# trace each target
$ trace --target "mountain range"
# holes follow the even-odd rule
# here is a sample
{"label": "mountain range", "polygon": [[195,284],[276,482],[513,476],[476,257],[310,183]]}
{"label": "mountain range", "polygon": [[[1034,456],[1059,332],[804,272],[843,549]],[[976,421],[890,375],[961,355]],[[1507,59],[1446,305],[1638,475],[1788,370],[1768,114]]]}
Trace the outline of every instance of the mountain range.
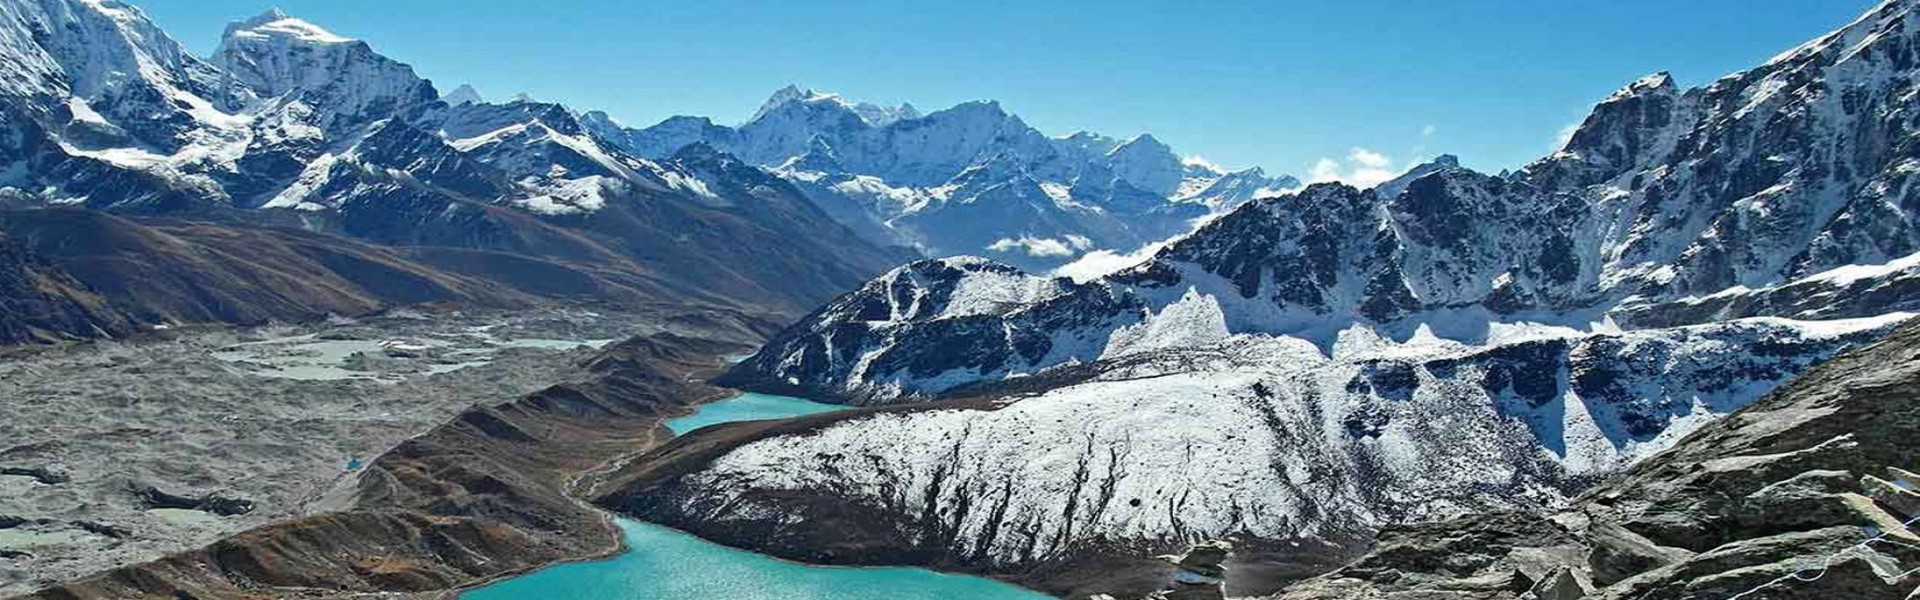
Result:
{"label": "mountain range", "polygon": [[[596,383],[555,387],[500,406],[481,406],[377,459],[348,509],[248,532],[203,549],[104,573],[38,597],[112,597],[193,589],[211,594],[443,591],[575,556],[582,538],[613,546],[604,516],[572,498],[766,554],[827,564],[909,564],[998,577],[1061,596],[1147,594],[1173,574],[1157,556],[1218,539],[1233,543],[1233,596],[1718,598],[1787,576],[1872,527],[1873,539],[1911,539],[1913,466],[1896,448],[1914,427],[1905,407],[1920,303],[1920,123],[1913,110],[1920,72],[1920,0],[1889,0],[1850,24],[1739,73],[1690,89],[1657,72],[1602,98],[1559,150],[1511,173],[1477,173],[1445,155],[1370,189],[1213,167],[1148,136],[1045,135],[990,100],[929,112],[788,86],[738,127],[686,115],[633,129],[602,113],[523,97],[491,103],[469,86],[447,92],[372,46],[276,10],[230,25],[212,56],[194,57],[131,5],[115,0],[15,0],[0,7],[0,344],[122,336],[174,324],[302,319],[425,304],[522,307],[553,303],[688,307],[744,315],[746,337],[765,319],[798,319],[712,384],[852,404],[856,410],[698,430],[655,448],[661,419],[721,394],[704,377],[743,344],[661,334],[617,344],[593,363]],[[1916,558],[1893,551],[1862,557],[1801,597],[1888,597]],[[1091,252],[1158,248],[1140,263],[1089,280],[1061,277],[1059,268]]]}
{"label": "mountain range", "polygon": [[[224,227],[230,236],[254,237],[258,248],[300,244],[319,233],[340,257],[315,264],[324,279],[282,278],[280,294],[307,300],[218,308],[256,318],[302,318],[337,310],[381,308],[436,298],[494,305],[508,295],[522,300],[672,302],[794,313],[912,255],[912,251],[863,242],[782,179],[701,145],[652,160],[631,155],[595,136],[572,111],[560,105],[522,101],[505,104],[442,101],[433,84],[370,46],[274,10],[230,26],[212,57],[195,58],[125,2],[33,0],[0,6],[0,131],[0,207],[96,211],[120,216],[67,218],[54,240],[49,230],[16,230],[8,236],[37,252],[33,269],[63,271],[82,288],[131,290],[165,285],[188,297],[220,296],[236,285],[272,278],[274,265],[235,260],[223,238],[171,239],[160,251],[121,248],[145,269],[114,269],[82,256],[104,252],[78,242],[89,237],[154,241],[167,232],[130,232],[166,219],[191,219],[202,232]],[[120,314],[92,314],[74,307],[91,301],[51,287],[73,301],[42,303],[53,316],[37,319],[32,338],[114,333],[125,322],[143,325],[210,316],[139,304],[152,297],[116,294]],[[345,291],[367,302],[313,302],[311,297],[342,293],[333,280],[392,279],[369,261],[439,281],[464,280],[474,284],[409,295]],[[191,281],[150,282],[156,272],[192,272]],[[10,227],[46,221],[41,215],[2,219]],[[209,261],[225,264],[225,275],[204,272]],[[489,293],[459,293],[460,288],[497,288]]]}
{"label": "mountain range", "polygon": [[625,128],[597,111],[583,116],[588,126],[632,153],[652,157],[664,156],[690,144],[705,144],[766,168],[805,191],[822,208],[875,244],[912,246],[927,255],[983,254],[1037,271],[1059,266],[1093,249],[1128,250],[1189,230],[1195,220],[1211,216],[1259,196],[1299,186],[1292,176],[1270,176],[1258,167],[1229,172],[1202,161],[1184,158],[1147,133],[1124,140],[1086,132],[1050,138],[992,101],[970,102],[924,115],[912,106],[882,107],[791,85],[774,93],[746,124],[730,128],[699,117],[675,117],[643,129]]}
{"label": "mountain range", "polygon": [[[210,58],[194,57],[128,3],[72,0],[36,0],[0,7],[0,52],[8,57],[0,93],[0,128],[14,133],[0,149],[0,208],[75,207],[134,219],[181,218],[248,229],[247,236],[294,228],[402,249],[411,270],[472,278],[534,300],[690,301],[795,314],[914,254],[990,253],[1031,268],[1051,268],[1093,249],[1127,249],[1185,231],[1198,219],[1298,181],[1252,169],[1231,173],[1180,157],[1149,135],[1122,141],[1086,132],[1050,139],[991,102],[973,102],[924,115],[910,106],[885,108],[791,87],[777,92],[751,122],[729,128],[698,117],[676,117],[644,129],[622,128],[605,114],[522,98],[491,104],[467,86],[443,96],[433,83],[369,45],[275,10],[230,25]],[[98,315],[63,309],[9,340],[111,333],[165,310],[134,306],[130,314]],[[273,318],[301,318],[336,308],[308,302],[247,311]],[[95,272],[69,274],[83,287],[128,287],[127,274]],[[500,296],[450,294],[449,298],[489,304]],[[71,268],[57,256],[43,257],[41,269]],[[406,298],[383,298],[371,306],[404,305]]]}
{"label": "mountain range", "polygon": [[[1086,283],[1059,279],[982,258],[940,258],[899,267],[813,312],[720,380],[732,386],[885,407],[759,432],[725,432],[640,473],[603,504],[724,541],[802,559],[861,563],[889,556],[1016,579],[1060,595],[1145,592],[1098,573],[1159,571],[1144,565],[1113,567],[1208,539],[1233,539],[1242,563],[1233,595],[1264,593],[1355,556],[1382,526],[1488,512],[1554,510],[1591,485],[1667,448],[1841,350],[1876,339],[1913,314],[1919,205],[1911,188],[1920,126],[1911,116],[1920,36],[1914,2],[1894,0],[1841,29],[1699,88],[1682,88],[1663,72],[1633,81],[1599,103],[1560,150],[1510,174],[1484,175],[1445,160],[1374,190],[1331,183],[1246,202],[1165,246],[1144,263]],[[878,521],[846,534],[849,511]]]}

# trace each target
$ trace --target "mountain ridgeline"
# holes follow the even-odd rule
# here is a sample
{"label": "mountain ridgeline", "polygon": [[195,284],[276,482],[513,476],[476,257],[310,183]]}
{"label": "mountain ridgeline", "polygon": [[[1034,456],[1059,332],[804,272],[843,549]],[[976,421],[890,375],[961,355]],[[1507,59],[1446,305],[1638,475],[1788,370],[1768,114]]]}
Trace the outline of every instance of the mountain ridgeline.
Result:
{"label": "mountain ridgeline", "polygon": [[[469,86],[447,93],[370,45],[275,10],[229,25],[212,56],[194,57],[128,3],[73,0],[31,0],[0,7],[0,128],[10,133],[0,145],[0,209],[74,208],[134,218],[181,218],[251,230],[245,235],[268,236],[278,228],[302,229],[408,250],[411,268],[484,281],[535,301],[686,302],[795,315],[887,268],[922,255],[986,253],[1028,268],[1051,269],[1097,249],[1126,250],[1185,231],[1197,220],[1299,183],[1255,168],[1232,172],[1181,156],[1148,134],[1122,140],[1085,132],[1048,138],[993,102],[973,102],[925,114],[910,106],[881,107],[795,87],[779,90],[749,122],[733,128],[695,117],[675,117],[643,130],[620,126],[605,114],[519,97],[504,103],[486,102]],[[114,322],[163,310],[142,310],[41,332],[82,337],[115,332]],[[124,287],[127,282],[98,273],[74,274],[81,287]],[[270,318],[304,318],[314,313],[260,307]],[[499,298],[455,295],[454,299],[483,305]],[[406,298],[381,297],[376,306],[404,305]]]}
{"label": "mountain ridgeline", "polygon": [[[990,282],[1039,278],[972,261],[941,260],[899,269],[817,311],[737,372],[830,395],[859,395],[862,383],[897,385],[876,398],[940,392],[967,379],[941,375],[968,368],[980,379],[1097,359],[1108,349],[1106,333],[1166,310],[1194,291],[1220,305],[1228,332],[1299,336],[1327,346],[1338,332],[1358,324],[1404,338],[1422,325],[1447,338],[1478,341],[1489,322],[1526,321],[1583,327],[1606,317],[1628,326],[1671,326],[1753,316],[1820,318],[1870,316],[1914,308],[1911,255],[1920,250],[1912,176],[1920,148],[1910,142],[1920,128],[1904,110],[1913,87],[1907,6],[1892,2],[1847,28],[1705,87],[1681,91],[1666,74],[1648,75],[1598,104],[1562,150],[1503,178],[1447,166],[1405,183],[1397,195],[1332,183],[1252,202],[1175,241],[1141,265],[1083,285],[1068,285],[959,319],[926,308],[966,291],[1025,285]],[[922,357],[925,344],[896,343],[904,338],[941,340],[981,351]],[[1068,331],[1092,344],[1062,344]],[[1870,293],[1870,304],[1840,297]],[[1787,301],[1825,295],[1826,302]]]}
{"label": "mountain ridgeline", "polygon": [[[1170,243],[1142,264],[1081,284],[980,258],[946,258],[904,265],[819,308],[721,379],[727,385],[888,407],[810,420],[802,427],[722,431],[632,473],[603,504],[719,539],[807,560],[908,561],[1009,577],[1060,595],[1147,593],[1167,571],[1144,558],[1215,538],[1236,540],[1230,594],[1264,594],[1360,554],[1382,526],[1487,512],[1556,510],[1590,486],[1668,448],[1832,355],[1883,336],[1920,306],[1920,205],[1913,188],[1920,127],[1912,109],[1920,44],[1915,1],[1892,0],[1837,31],[1698,88],[1682,88],[1663,72],[1636,80],[1600,102],[1560,150],[1508,175],[1485,175],[1446,160],[1374,190],[1332,183],[1247,202]],[[854,513],[879,521],[846,533]],[[1648,585],[1685,587],[1685,576]]]}
{"label": "mountain ridgeline", "polygon": [[[174,232],[134,232],[160,218],[197,220],[202,233],[220,229],[264,247],[327,245],[339,259],[316,257],[321,281],[285,280],[281,296],[355,295],[355,302],[271,302],[218,308],[232,316],[142,304],[143,297],[115,297],[123,311],[91,315],[47,305],[68,317],[37,321],[32,335],[9,333],[7,339],[116,334],[133,325],[212,317],[295,318],[438,299],[492,305],[531,301],[607,301],[632,305],[669,302],[795,314],[914,254],[908,249],[865,243],[784,180],[703,145],[645,160],[595,135],[575,112],[561,105],[524,101],[502,104],[442,101],[433,84],[367,45],[274,10],[229,27],[212,58],[195,58],[125,2],[30,0],[0,6],[0,173],[0,208],[23,211],[51,208],[107,212],[124,218],[63,217],[58,240],[43,240],[41,272],[65,271],[75,289],[128,290],[156,285],[146,275],[75,257],[102,253],[79,240],[153,238]],[[169,257],[223,257],[237,248],[175,235],[166,250],[145,254],[146,266],[184,274],[210,263]],[[389,277],[360,269],[377,262],[425,281],[454,282],[417,294],[331,288],[325,282]],[[258,267],[227,260],[226,274],[197,272],[184,277],[209,282],[185,295],[220,296],[229,286],[272,276],[229,277]],[[0,220],[9,226],[37,227],[51,218],[27,215]],[[10,231],[15,239],[44,236],[43,229]]]}
{"label": "mountain ridgeline", "polygon": [[1291,176],[1270,176],[1258,167],[1229,172],[1201,161],[1184,159],[1150,134],[1122,140],[1086,132],[1048,138],[993,101],[971,102],[923,115],[911,105],[890,108],[850,101],[834,94],[789,87],[775,93],[748,123],[729,128],[698,117],[676,117],[646,129],[626,129],[600,113],[587,113],[584,122],[624,148],[642,156],[664,156],[690,144],[706,144],[767,168],[800,188],[836,218],[876,244],[915,246],[927,255],[984,254],[1026,268],[1050,269],[1094,249],[1129,249],[1187,231],[1191,222],[1263,195],[1299,186]]}

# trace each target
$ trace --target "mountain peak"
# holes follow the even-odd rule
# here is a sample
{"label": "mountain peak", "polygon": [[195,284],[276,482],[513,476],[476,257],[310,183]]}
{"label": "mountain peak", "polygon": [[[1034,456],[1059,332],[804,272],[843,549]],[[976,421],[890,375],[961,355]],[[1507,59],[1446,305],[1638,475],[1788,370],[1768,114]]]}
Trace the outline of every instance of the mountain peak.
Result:
{"label": "mountain peak", "polygon": [[274,8],[245,21],[231,23],[211,60],[254,96],[261,99],[297,94],[302,102],[315,111],[311,122],[338,134],[336,127],[351,127],[391,116],[399,108],[440,99],[438,92],[407,65],[380,54],[367,44],[335,33]]}
{"label": "mountain peak", "polygon": [[1117,157],[1125,154],[1142,153],[1157,156],[1163,154],[1172,155],[1172,148],[1148,133],[1142,133],[1123,143],[1109,152],[1109,156]]}
{"label": "mountain peak", "polygon": [[789,160],[778,168],[779,170],[796,171],[831,172],[842,170],[839,157],[832,147],[830,142],[823,136],[816,135],[809,139],[806,152]]}
{"label": "mountain peak", "polygon": [[769,112],[788,103],[801,100],[810,96],[813,92],[790,83],[772,93],[756,112],[754,120],[757,120]]}
{"label": "mountain peak", "polygon": [[246,37],[267,39],[275,38],[320,44],[330,44],[349,43],[355,40],[334,33],[310,22],[293,17],[276,7],[244,21],[230,23],[223,38],[229,40],[241,37]]}
{"label": "mountain peak", "polygon": [[920,112],[910,104],[904,103],[897,107],[888,107],[866,102],[853,102],[836,93],[824,92],[790,84],[773,93],[756,112],[752,121],[758,121],[776,110],[793,103],[802,103],[810,105],[831,105],[852,112],[868,125],[882,127],[901,120],[914,119],[922,116]]}
{"label": "mountain peak", "polygon": [[1457,156],[1450,154],[1442,154],[1432,160],[1416,165],[1399,176],[1377,185],[1373,188],[1379,195],[1390,198],[1396,197],[1415,181],[1434,173],[1461,169]]}
{"label": "mountain peak", "polygon": [[850,107],[835,94],[826,93],[790,84],[773,93],[756,112],[751,121],[759,121],[784,107],[795,104],[817,105],[830,102],[834,105],[850,109]]}
{"label": "mountain peak", "polygon": [[1912,21],[1920,4],[1918,0],[1886,0],[1843,27],[1783,52],[1770,59],[1765,65],[1772,66],[1800,60],[1834,50],[1838,56],[1857,56],[1865,46],[1912,36],[1915,29],[1909,24],[1902,24]]}
{"label": "mountain peak", "polygon": [[899,121],[919,118],[921,115],[917,109],[910,104],[904,103],[897,107],[887,107],[865,102],[861,102],[850,107],[866,122],[877,127],[883,127]]}
{"label": "mountain peak", "polygon": [[271,7],[246,22],[255,26],[280,20],[291,18],[291,16],[278,7]]}
{"label": "mountain peak", "polygon": [[1661,94],[1674,92],[1677,88],[1670,73],[1666,71],[1660,71],[1641,78],[1614,92],[1607,100],[1611,101],[1653,94]]}
{"label": "mountain peak", "polygon": [[480,93],[468,84],[462,84],[454,90],[443,96],[442,100],[448,104],[454,106],[469,104],[483,104],[484,100]]}

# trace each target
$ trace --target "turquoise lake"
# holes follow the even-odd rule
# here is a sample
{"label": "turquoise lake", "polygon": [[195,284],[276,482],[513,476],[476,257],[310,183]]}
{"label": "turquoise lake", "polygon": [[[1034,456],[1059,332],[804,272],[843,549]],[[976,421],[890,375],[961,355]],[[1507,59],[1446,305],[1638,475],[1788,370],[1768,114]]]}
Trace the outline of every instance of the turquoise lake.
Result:
{"label": "turquoise lake", "polygon": [[[1048,596],[986,578],[944,574],[916,568],[852,568],[805,565],[715,544],[671,528],[623,518],[618,520],[629,551],[606,560],[558,565],[461,594],[460,600],[943,600],[1046,600]],[[720,422],[782,418],[844,409],[803,399],[750,393],[702,406],[695,414],[667,421],[667,426],[677,434]]]}
{"label": "turquoise lake", "polygon": [[668,420],[666,424],[677,436],[705,426],[719,423],[786,418],[846,409],[846,406],[826,404],[798,398],[752,393],[743,394],[702,406],[695,413],[682,417]]}

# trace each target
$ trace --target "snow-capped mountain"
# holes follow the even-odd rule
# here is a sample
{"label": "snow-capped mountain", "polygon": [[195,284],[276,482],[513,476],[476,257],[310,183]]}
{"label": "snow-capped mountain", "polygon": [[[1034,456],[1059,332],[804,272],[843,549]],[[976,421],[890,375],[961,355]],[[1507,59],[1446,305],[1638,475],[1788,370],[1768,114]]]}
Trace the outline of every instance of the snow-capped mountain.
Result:
{"label": "snow-capped mountain", "polygon": [[1374,191],[1378,194],[1388,197],[1397,197],[1414,181],[1431,174],[1446,170],[1462,168],[1455,155],[1441,155],[1430,161],[1419,164],[1409,169],[1401,175],[1374,186]]}
{"label": "snow-capped mountain", "polygon": [[1193,220],[1299,184],[1289,176],[1269,176],[1257,168],[1231,173],[1199,161],[1183,161],[1170,147],[1147,134],[1123,141],[1085,132],[1050,139],[994,102],[971,102],[923,115],[912,106],[886,107],[851,101],[837,95],[790,86],[776,92],[750,121],[738,127],[723,127],[703,118],[675,117],[644,129],[627,129],[600,115],[588,115],[591,126],[626,149],[642,156],[664,156],[689,143],[705,143],[782,174],[841,220],[875,242],[913,246],[930,255],[981,254],[1036,270],[1059,265],[1091,249],[1130,249],[1186,231]]}
{"label": "snow-capped mountain", "polygon": [[485,103],[469,87],[447,100],[410,66],[376,52],[371,45],[275,10],[229,25],[212,59],[192,57],[130,4],[103,0],[33,0],[0,6],[0,128],[0,199],[8,206],[76,205],[107,211],[297,225],[388,244],[438,246],[506,253],[615,273],[661,297],[723,299],[801,308],[905,259],[906,253],[860,241],[784,181],[738,170],[698,170],[669,154],[648,160],[626,152],[567,106],[520,99],[504,104]]}
{"label": "snow-capped mountain", "polygon": [[[736,543],[807,558],[834,511],[860,510],[883,521],[857,540],[830,545],[1021,578],[1058,593],[1102,591],[1072,565],[1173,551],[1198,540],[1234,538],[1259,579],[1288,578],[1287,565],[1344,556],[1380,525],[1479,510],[1545,507],[1733,410],[1844,347],[1870,340],[1911,315],[1920,250],[1911,177],[1920,158],[1920,124],[1908,117],[1919,78],[1920,17],[1912,0],[1892,0],[1837,32],[1702,87],[1683,90],[1664,73],[1642,78],[1600,102],[1562,150],[1504,178],[1480,174],[1443,160],[1376,190],[1328,183],[1245,203],[1167,245],[1145,263],[1081,285],[978,259],[923,261],[891,272],[817,310],[735,369],[727,381],[750,388],[898,407],[755,434],[740,434],[609,499],[610,504]],[[1119,150],[1105,139],[1077,138],[1085,147]]]}
{"label": "snow-capped mountain", "polygon": [[273,9],[255,17],[229,25],[212,61],[238,84],[228,91],[246,91],[257,97],[229,98],[228,106],[246,107],[262,99],[278,104],[302,103],[307,121],[336,134],[370,121],[385,118],[439,99],[432,85],[415,74],[412,67],[376,53],[368,43],[336,35],[320,27]]}
{"label": "snow-capped mountain", "polygon": [[451,92],[442,95],[441,100],[451,106],[458,106],[468,104],[481,104],[485,102],[481,94],[470,85],[462,84]]}

